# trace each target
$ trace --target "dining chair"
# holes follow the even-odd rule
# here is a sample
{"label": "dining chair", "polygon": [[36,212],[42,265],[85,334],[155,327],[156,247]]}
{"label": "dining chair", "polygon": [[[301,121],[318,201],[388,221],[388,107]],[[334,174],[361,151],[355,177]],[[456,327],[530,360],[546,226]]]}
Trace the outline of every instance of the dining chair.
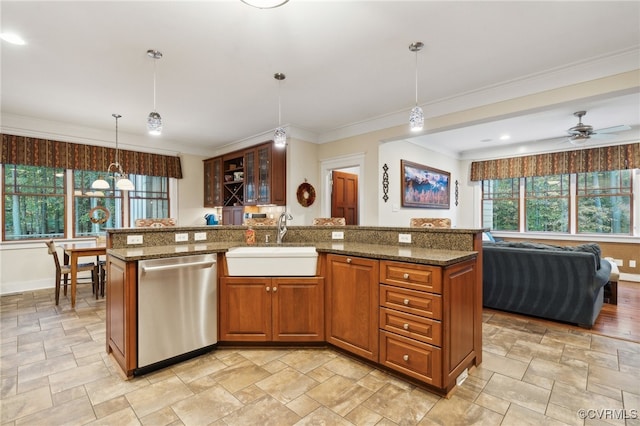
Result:
{"label": "dining chair", "polygon": [[314,218],[312,224],[314,226],[344,226],[346,225],[346,221],[344,217],[331,217],[327,218]]}
{"label": "dining chair", "polygon": [[451,219],[447,218],[410,218],[410,227],[438,228],[451,228]]}
{"label": "dining chair", "polygon": [[[62,264],[60,263],[56,247],[52,239],[45,243],[48,248],[48,252],[53,258],[56,267],[55,286],[55,304],[58,306],[59,302],[61,283],[64,287],[64,295],[67,296],[67,286],[68,276],[71,272],[71,265]],[[95,294],[98,292],[100,286],[99,279],[98,264],[91,262],[87,263],[78,263],[77,268],[78,272],[85,271],[91,271],[92,288]]]}

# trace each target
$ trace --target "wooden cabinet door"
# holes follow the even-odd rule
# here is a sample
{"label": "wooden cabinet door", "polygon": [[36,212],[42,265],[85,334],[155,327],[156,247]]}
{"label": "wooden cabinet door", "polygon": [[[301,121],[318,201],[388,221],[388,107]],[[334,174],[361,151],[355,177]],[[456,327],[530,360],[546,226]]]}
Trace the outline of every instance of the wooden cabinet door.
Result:
{"label": "wooden cabinet door", "polygon": [[325,303],[326,313],[326,335],[329,343],[376,362],[378,361],[378,323],[379,293],[378,289],[379,265],[377,260],[329,254],[327,258],[326,291]]}
{"label": "wooden cabinet door", "polygon": [[222,158],[219,157],[208,159],[203,161],[204,170],[204,207],[214,207],[222,205]]}
{"label": "wooden cabinet door", "polygon": [[137,363],[137,262],[125,262],[107,255],[107,276],[108,282],[106,288],[106,347],[107,353],[112,353],[115,359],[127,376],[132,376]]}
{"label": "wooden cabinet door", "polygon": [[324,277],[298,277],[294,278],[272,278],[273,341],[307,342],[316,341],[324,341]]}
{"label": "wooden cabinet door", "polygon": [[270,203],[280,206],[286,206],[286,148],[277,148],[270,146],[269,188],[270,192]]}
{"label": "wooden cabinet door", "polygon": [[224,207],[222,210],[222,225],[243,225],[243,211],[244,211],[242,206],[237,206],[235,207]]}
{"label": "wooden cabinet door", "polygon": [[220,281],[219,320],[219,329],[220,333],[219,340],[224,341],[270,341],[272,337],[271,290],[271,278],[222,277]]}

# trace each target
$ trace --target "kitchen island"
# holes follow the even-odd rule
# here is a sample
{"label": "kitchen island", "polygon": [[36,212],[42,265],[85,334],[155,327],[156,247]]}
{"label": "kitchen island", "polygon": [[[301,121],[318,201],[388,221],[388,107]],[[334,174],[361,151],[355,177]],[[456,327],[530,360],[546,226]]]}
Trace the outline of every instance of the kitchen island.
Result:
{"label": "kitchen island", "polygon": [[[304,344],[329,345],[418,383],[438,394],[448,394],[470,369],[482,362],[482,312],[481,229],[434,229],[359,227],[339,227],[344,236],[342,240],[333,240],[332,227],[289,227],[285,245],[314,246],[319,255],[315,277],[231,277],[227,272],[225,254],[230,248],[244,245],[244,226],[159,229],[120,229],[108,231],[107,348],[128,377],[139,373],[137,362],[137,264],[143,260],[215,253],[218,263],[218,317],[219,345],[256,344]],[[256,241],[274,240],[275,227],[265,227],[256,231]],[[398,233],[411,234],[412,244],[398,244]],[[131,235],[143,235],[144,245],[127,244]],[[175,243],[175,233],[188,234],[187,242]]]}

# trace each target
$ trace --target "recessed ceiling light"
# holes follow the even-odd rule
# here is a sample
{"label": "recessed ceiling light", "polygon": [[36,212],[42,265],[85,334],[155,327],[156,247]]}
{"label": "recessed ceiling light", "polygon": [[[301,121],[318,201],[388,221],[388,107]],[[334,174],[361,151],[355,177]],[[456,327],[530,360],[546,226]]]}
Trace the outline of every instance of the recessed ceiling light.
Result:
{"label": "recessed ceiling light", "polygon": [[244,3],[257,8],[264,9],[273,8],[278,7],[288,2],[288,0],[240,0]]}
{"label": "recessed ceiling light", "polygon": [[1,33],[0,35],[0,39],[1,39],[8,42],[9,43],[17,45],[25,45],[26,43],[24,39],[23,39],[18,35],[14,33]]}
{"label": "recessed ceiling light", "polygon": [[500,136],[500,140],[505,141],[505,140],[509,140],[510,139],[510,135],[506,134],[504,134]]}

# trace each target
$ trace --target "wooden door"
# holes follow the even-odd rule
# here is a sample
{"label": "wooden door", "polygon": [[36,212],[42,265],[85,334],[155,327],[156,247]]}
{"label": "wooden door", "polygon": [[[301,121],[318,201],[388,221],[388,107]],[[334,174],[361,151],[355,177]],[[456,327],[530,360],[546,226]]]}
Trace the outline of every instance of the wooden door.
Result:
{"label": "wooden door", "polygon": [[336,171],[332,171],[332,189],[331,212],[331,217],[344,217],[347,225],[358,225],[358,175]]}
{"label": "wooden door", "polygon": [[220,334],[219,341],[270,341],[272,328],[271,297],[271,278],[223,277],[220,280],[219,323]]}
{"label": "wooden door", "polygon": [[327,258],[326,293],[325,300],[326,330],[327,342],[373,361],[378,362],[378,321],[379,299],[378,283],[379,279],[379,264],[377,260],[329,254]]}
{"label": "wooden door", "polygon": [[324,341],[324,277],[299,277],[297,278],[272,278],[273,337],[273,341],[297,341],[301,342]]}

